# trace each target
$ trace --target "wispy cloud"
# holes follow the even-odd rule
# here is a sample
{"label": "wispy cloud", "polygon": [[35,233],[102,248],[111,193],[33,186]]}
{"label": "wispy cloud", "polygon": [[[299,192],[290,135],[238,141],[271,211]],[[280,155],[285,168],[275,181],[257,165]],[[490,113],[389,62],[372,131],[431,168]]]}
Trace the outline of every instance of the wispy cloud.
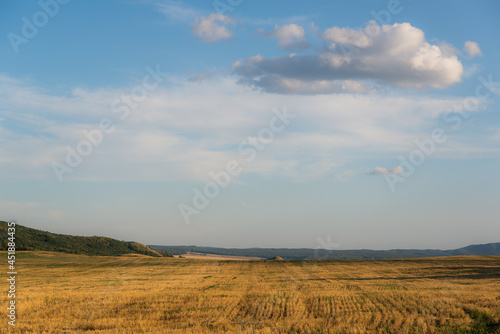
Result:
{"label": "wispy cloud", "polygon": [[356,172],[352,170],[348,170],[346,171],[338,172],[335,177],[335,181],[338,182],[346,182],[350,180],[356,173]]}
{"label": "wispy cloud", "polygon": [[268,26],[272,27],[276,25],[280,26],[283,25],[294,24],[301,25],[305,25],[316,17],[316,15],[292,15],[294,16],[282,17],[241,17],[240,20],[241,24],[256,26],[260,28],[264,26]]}
{"label": "wispy cloud", "polygon": [[194,36],[205,42],[215,42],[232,37],[233,34],[228,27],[235,25],[235,21],[226,15],[206,12],[189,5],[184,2],[172,0],[165,0],[156,3],[157,10],[163,14],[169,21],[176,22],[176,21],[190,25]]}
{"label": "wispy cloud", "polygon": [[159,12],[163,13],[169,20],[178,21],[192,22],[195,18],[199,16],[199,11],[183,2],[171,0],[161,1],[156,3],[157,8]]}
{"label": "wispy cloud", "polygon": [[403,168],[399,166],[398,166],[389,170],[385,168],[381,167],[375,167],[374,170],[367,174],[372,175],[397,175],[403,172]]}
{"label": "wispy cloud", "polygon": [[[173,180],[207,180],[209,172],[223,168],[228,160],[240,158],[237,152],[238,144],[256,133],[267,124],[273,109],[286,106],[297,115],[298,123],[277,136],[274,140],[244,172],[270,176],[279,175],[299,183],[325,177],[338,181],[349,178],[349,174],[338,175],[347,168],[344,163],[361,152],[376,154],[383,151],[405,151],[414,147],[413,139],[425,133],[435,122],[436,118],[462,99],[427,97],[388,97],[372,95],[355,96],[346,94],[328,95],[299,95],[289,96],[259,93],[237,84],[234,77],[221,75],[196,82],[180,78],[175,78],[176,85],[167,89],[157,88],[124,121],[110,111],[110,105],[117,97],[130,92],[130,87],[91,90],[73,89],[71,93],[49,93],[21,80],[7,78],[1,82],[0,105],[0,173],[14,177],[45,179],[55,179],[51,166],[52,161],[65,161],[66,146],[73,146],[85,138],[81,131],[94,129],[103,117],[110,118],[116,125],[116,131],[106,136],[101,145],[67,178],[85,180],[148,180],[152,181]],[[456,145],[455,150],[472,150],[478,147]],[[454,143],[451,138],[446,144]]]}
{"label": "wispy cloud", "polygon": [[219,14],[211,14],[207,17],[202,17],[196,20],[192,27],[193,34],[203,41],[208,42],[216,42],[220,40],[230,38],[233,34],[228,28],[228,26],[237,24],[234,20],[225,15]]}

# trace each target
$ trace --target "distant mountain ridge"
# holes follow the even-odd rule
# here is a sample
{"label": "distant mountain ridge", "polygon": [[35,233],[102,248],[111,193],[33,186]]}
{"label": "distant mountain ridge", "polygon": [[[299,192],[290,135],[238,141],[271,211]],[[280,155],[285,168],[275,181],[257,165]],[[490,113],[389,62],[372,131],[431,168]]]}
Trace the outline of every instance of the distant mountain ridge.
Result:
{"label": "distant mountain ridge", "polygon": [[[21,251],[25,250],[38,251],[51,251],[90,255],[103,255],[114,256],[128,254],[140,254],[159,257],[163,256],[182,255],[188,252],[222,255],[257,257],[261,258],[306,259],[344,259],[348,260],[359,259],[388,259],[467,255],[486,256],[500,256],[500,243],[492,243],[466,246],[462,248],[450,250],[441,250],[429,249],[425,250],[411,249],[376,250],[363,249],[357,250],[333,250],[300,248],[296,249],[284,248],[249,248],[245,249],[189,246],[176,246],[144,245],[139,243],[127,241],[120,241],[115,239],[99,236],[85,237],[51,233],[16,224],[16,250]],[[7,250],[8,239],[7,232],[7,222],[0,220],[0,250]]]}
{"label": "distant mountain ridge", "polygon": [[429,249],[425,250],[411,249],[375,250],[364,249],[356,250],[336,250],[314,249],[301,248],[297,249],[281,248],[250,248],[246,249],[228,248],[188,246],[170,246],[148,245],[151,248],[160,251],[165,251],[175,255],[180,255],[192,252],[221,255],[244,256],[271,258],[278,256],[284,259],[344,259],[348,260],[359,259],[371,259],[375,260],[382,259],[414,258],[427,257],[450,256],[468,255],[485,256],[500,256],[500,243],[491,243],[487,244],[472,245],[457,249],[449,250],[441,250]]}
{"label": "distant mountain ridge", "polygon": [[[128,254],[138,254],[159,257],[172,255],[154,250],[140,243],[121,241],[114,239],[105,237],[97,236],[88,237],[57,234],[39,230],[16,224],[15,229],[15,237],[16,251],[51,251],[78,254],[106,256],[114,256]],[[1,250],[7,250],[8,241],[7,236],[7,222],[0,221]]]}

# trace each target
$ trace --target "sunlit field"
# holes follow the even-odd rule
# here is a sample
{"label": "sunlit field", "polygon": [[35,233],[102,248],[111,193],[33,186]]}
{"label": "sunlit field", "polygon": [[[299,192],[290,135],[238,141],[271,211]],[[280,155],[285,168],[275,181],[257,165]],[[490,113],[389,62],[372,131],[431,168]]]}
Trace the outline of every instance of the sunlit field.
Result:
{"label": "sunlit field", "polygon": [[[461,257],[373,261],[236,261],[165,258],[155,258],[143,256],[99,257],[42,252],[24,252],[18,257],[17,310],[16,333],[335,333],[500,333],[500,257]],[[9,326],[4,318],[3,330]],[[6,295],[2,303],[6,306]]]}

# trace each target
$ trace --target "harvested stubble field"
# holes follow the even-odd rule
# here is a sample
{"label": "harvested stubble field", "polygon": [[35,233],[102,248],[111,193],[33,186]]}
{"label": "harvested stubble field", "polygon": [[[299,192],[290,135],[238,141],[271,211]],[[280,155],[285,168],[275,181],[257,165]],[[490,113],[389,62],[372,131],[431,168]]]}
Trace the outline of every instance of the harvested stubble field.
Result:
{"label": "harvested stubble field", "polygon": [[[17,301],[18,307],[16,333],[468,333],[500,333],[500,257],[460,257],[373,261],[235,261],[138,257],[95,257],[44,252],[24,252],[18,256]],[[8,332],[5,318],[2,332]],[[7,303],[5,295],[3,305]]]}

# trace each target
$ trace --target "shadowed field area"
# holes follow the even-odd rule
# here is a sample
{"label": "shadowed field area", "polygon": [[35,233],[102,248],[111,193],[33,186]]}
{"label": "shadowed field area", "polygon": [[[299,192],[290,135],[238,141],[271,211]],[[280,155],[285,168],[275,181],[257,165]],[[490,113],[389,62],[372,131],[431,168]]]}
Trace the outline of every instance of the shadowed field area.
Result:
{"label": "shadowed field area", "polygon": [[[400,260],[360,261],[234,261],[145,257],[97,257],[44,252],[23,252],[18,255],[17,333],[283,333],[500,333],[500,257],[455,257]],[[8,326],[4,319],[3,330]],[[6,261],[6,253],[1,256]]]}

